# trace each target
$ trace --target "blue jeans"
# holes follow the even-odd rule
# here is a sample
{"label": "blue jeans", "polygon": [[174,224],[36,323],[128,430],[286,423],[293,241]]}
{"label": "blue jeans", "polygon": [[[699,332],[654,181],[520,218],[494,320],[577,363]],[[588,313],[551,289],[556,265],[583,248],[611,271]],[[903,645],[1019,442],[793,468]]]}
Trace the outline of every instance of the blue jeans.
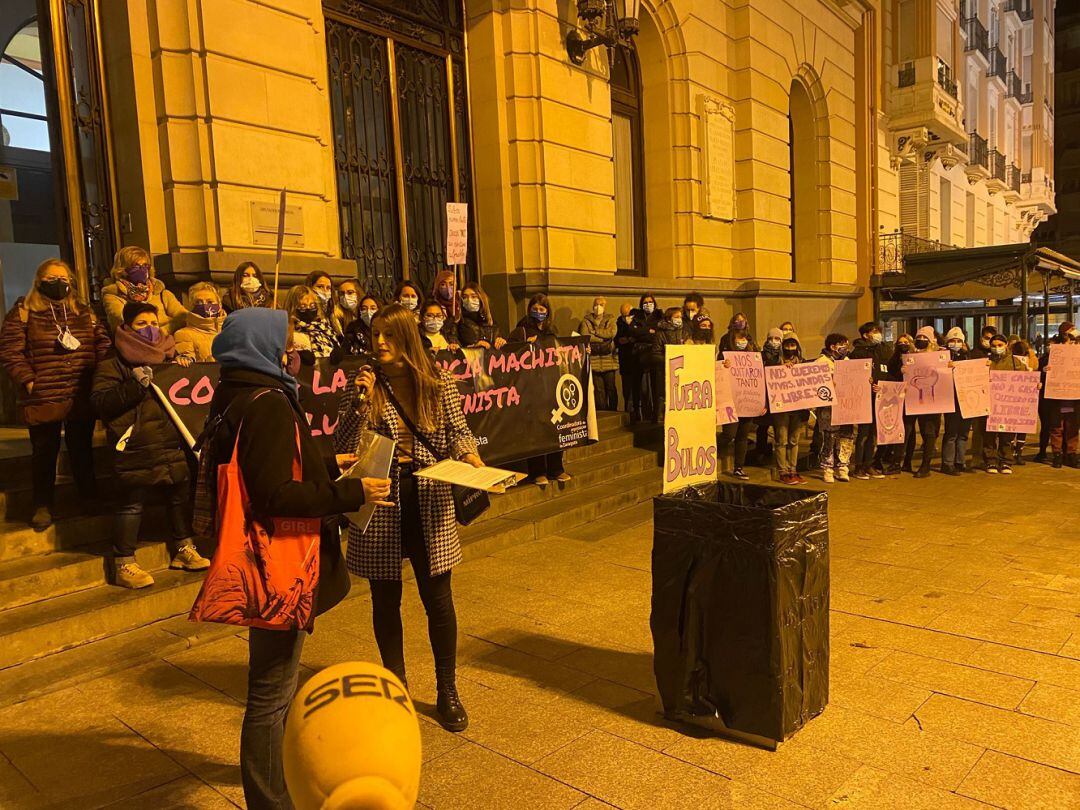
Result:
{"label": "blue jeans", "polygon": [[[123,559],[134,558],[145,503],[152,488],[135,486],[128,488],[116,510],[116,537],[114,541],[113,552],[114,558]],[[171,549],[174,554],[183,542],[190,540],[192,533],[189,521],[190,482],[185,480],[174,484],[162,485],[166,494],[168,519],[170,528]]]}
{"label": "blue jeans", "polygon": [[251,628],[248,635],[249,659],[247,704],[242,726],[240,746],[240,768],[246,804],[249,810],[290,810],[294,806],[288,794],[283,773],[282,744],[286,716],[298,682],[298,672],[305,633],[297,630],[286,631]]}
{"label": "blue jeans", "polygon": [[967,441],[972,420],[963,418],[958,410],[951,414],[946,414],[944,418],[944,435],[942,449],[942,468],[963,470],[965,466],[965,458]]}

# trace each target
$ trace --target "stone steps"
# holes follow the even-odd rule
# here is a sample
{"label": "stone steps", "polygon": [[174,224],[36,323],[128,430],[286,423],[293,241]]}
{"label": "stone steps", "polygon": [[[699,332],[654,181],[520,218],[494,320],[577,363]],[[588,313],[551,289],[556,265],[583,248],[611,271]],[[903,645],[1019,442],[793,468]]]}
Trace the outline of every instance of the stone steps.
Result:
{"label": "stone steps", "polygon": [[[129,633],[188,612],[201,584],[201,576],[167,569],[168,553],[165,542],[145,542],[137,550],[140,563],[155,574],[156,585],[140,591],[126,591],[107,584],[106,551],[113,518],[105,516],[62,520],[38,534],[22,524],[0,523],[0,671],[74,650],[89,643]],[[660,479],[655,468],[655,453],[634,447],[634,434],[627,429],[622,414],[606,414],[601,417],[602,442],[567,452],[567,467],[574,479],[562,485],[553,483],[544,489],[529,484],[492,499],[492,507],[474,525],[461,528],[463,553],[468,560],[646,501],[660,489]],[[146,524],[159,523],[149,510]]]}

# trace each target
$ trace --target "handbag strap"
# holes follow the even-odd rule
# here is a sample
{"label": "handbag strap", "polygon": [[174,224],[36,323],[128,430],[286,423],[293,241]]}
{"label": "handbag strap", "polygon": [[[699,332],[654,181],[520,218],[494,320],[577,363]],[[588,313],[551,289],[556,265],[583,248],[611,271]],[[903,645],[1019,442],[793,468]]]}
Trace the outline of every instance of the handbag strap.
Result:
{"label": "handbag strap", "polygon": [[389,400],[401,419],[413,434],[437,461],[442,461],[450,456],[443,456],[435,450],[431,443],[423,433],[419,431],[397,399],[393,392],[391,387],[387,381],[382,381]]}

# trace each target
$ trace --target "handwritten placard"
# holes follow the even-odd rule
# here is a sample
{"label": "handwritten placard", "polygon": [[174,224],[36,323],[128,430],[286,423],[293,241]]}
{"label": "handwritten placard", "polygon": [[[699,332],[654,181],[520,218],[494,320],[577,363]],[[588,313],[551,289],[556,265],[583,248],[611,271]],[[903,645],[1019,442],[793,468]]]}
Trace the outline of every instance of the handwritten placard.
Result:
{"label": "handwritten placard", "polygon": [[858,425],[871,423],[873,419],[872,406],[872,359],[849,359],[837,362],[834,371],[835,400],[832,410],[831,421],[833,425]]}
{"label": "handwritten placard", "polygon": [[780,413],[829,406],[833,404],[835,397],[832,372],[828,362],[824,360],[788,365],[769,366],[765,368],[769,410],[774,413]]}
{"label": "handwritten placard", "polygon": [[446,265],[452,265],[465,264],[467,259],[468,203],[446,202],[447,227],[446,232]]}
{"label": "handwritten placard", "polygon": [[723,356],[724,360],[728,361],[737,416],[743,418],[753,418],[766,414],[766,388],[763,361],[761,354],[757,352],[748,352],[724,351]]}
{"label": "handwritten placard", "polygon": [[904,402],[906,394],[906,386],[904,382],[890,381],[881,381],[877,384],[879,389],[875,402],[875,417],[877,440],[878,445],[902,444],[905,440],[904,416]]}
{"label": "handwritten placard", "polygon": [[732,379],[729,369],[725,366],[723,361],[715,361],[715,384],[714,388],[716,415],[716,426],[735,423],[738,419],[732,385]]}
{"label": "handwritten placard", "polygon": [[942,414],[955,412],[955,403],[952,370],[949,366],[949,352],[945,351],[908,353],[904,356],[902,368],[906,390],[905,408],[908,415]]}
{"label": "handwritten placard", "polygon": [[1040,372],[1000,371],[990,371],[990,411],[987,421],[987,431],[1027,434],[1037,431],[1039,390],[1041,378]]}
{"label": "handwritten placard", "polygon": [[1046,399],[1065,400],[1080,400],[1080,344],[1050,344],[1047,369],[1045,395]]}
{"label": "handwritten placard", "polygon": [[990,374],[987,359],[973,359],[954,362],[953,373],[956,396],[962,417],[966,419],[984,417],[990,414]]}
{"label": "handwritten placard", "polygon": [[665,452],[663,492],[669,492],[689,485],[716,480],[716,413],[714,393],[716,369],[714,349],[711,345],[668,345],[666,347],[665,364],[665,386],[667,394],[665,418]]}

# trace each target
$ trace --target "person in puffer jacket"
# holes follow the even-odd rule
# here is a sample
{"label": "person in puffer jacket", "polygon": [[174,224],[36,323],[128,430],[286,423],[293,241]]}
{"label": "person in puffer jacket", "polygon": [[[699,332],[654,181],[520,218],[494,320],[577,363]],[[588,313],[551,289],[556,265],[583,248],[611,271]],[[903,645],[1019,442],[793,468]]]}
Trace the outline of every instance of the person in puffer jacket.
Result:
{"label": "person in puffer jacket", "polygon": [[[1012,444],[1015,437],[1015,433],[990,430],[992,425],[986,423],[982,444],[984,471],[993,474],[1012,474],[1011,466]],[[990,339],[989,360],[991,371],[1028,371],[1027,366],[1024,360],[1009,352],[1007,335],[996,334]]]}
{"label": "person in puffer jacket", "polygon": [[[773,414],[774,440],[774,452],[778,478],[781,483],[793,485],[806,483],[806,479],[797,473],[797,465],[799,446],[809,413],[807,409]],[[797,334],[791,331],[783,333],[781,348],[780,364],[793,365],[803,362],[801,347]]]}
{"label": "person in puffer jacket", "polygon": [[63,430],[73,474],[80,496],[92,510],[97,499],[92,446],[94,419],[89,400],[95,366],[107,357],[111,344],[106,330],[89,307],[79,299],[71,269],[59,259],[47,259],[37,268],[33,289],[6,314],[0,334],[0,363],[17,387],[21,420],[28,428],[32,450],[31,471],[34,510],[29,525],[39,532],[51,526],[57,464]]}
{"label": "person in puffer jacket", "polygon": [[[863,324],[860,328],[860,337],[853,342],[850,359],[871,359],[871,377],[874,384],[888,378],[888,364],[894,350],[892,345],[884,341],[884,336],[879,324],[872,321]],[[860,479],[883,478],[881,454],[878,452],[876,440],[876,424],[873,418],[870,423],[857,426],[852,461],[854,467],[853,477]],[[872,415],[876,393],[871,393]]]}
{"label": "person in puffer jacket", "polygon": [[[932,459],[936,449],[937,440],[941,430],[941,414],[905,415],[904,419],[906,436],[902,471],[913,472],[912,463],[915,447],[915,426],[922,438],[920,467],[913,473],[915,478],[924,478],[930,476]],[[917,331],[914,341],[914,352],[939,351],[933,327],[925,326]]]}
{"label": "person in puffer jacket", "polygon": [[189,471],[182,438],[150,388],[153,377],[152,366],[175,362],[188,366],[191,360],[177,356],[174,338],[161,332],[155,305],[145,302],[131,302],[123,307],[122,322],[116,333],[116,355],[100,365],[95,373],[91,401],[95,411],[106,425],[109,444],[117,449],[114,470],[122,492],[121,504],[116,511],[116,534],[113,546],[114,584],[134,590],[154,585],[154,578],[137,563],[135,553],[143,510],[151,488],[165,488],[173,549],[171,568],[202,572],[210,563],[197,552],[191,535]]}
{"label": "person in puffer jacket", "polygon": [[[965,419],[962,415],[958,400],[954,391],[954,412],[944,416],[944,432],[942,444],[941,472],[948,475],[958,475],[966,471],[965,457],[967,441],[971,425],[971,419]],[[946,335],[946,347],[950,353],[950,367],[957,363],[971,358],[963,330],[959,327],[952,327]]]}

